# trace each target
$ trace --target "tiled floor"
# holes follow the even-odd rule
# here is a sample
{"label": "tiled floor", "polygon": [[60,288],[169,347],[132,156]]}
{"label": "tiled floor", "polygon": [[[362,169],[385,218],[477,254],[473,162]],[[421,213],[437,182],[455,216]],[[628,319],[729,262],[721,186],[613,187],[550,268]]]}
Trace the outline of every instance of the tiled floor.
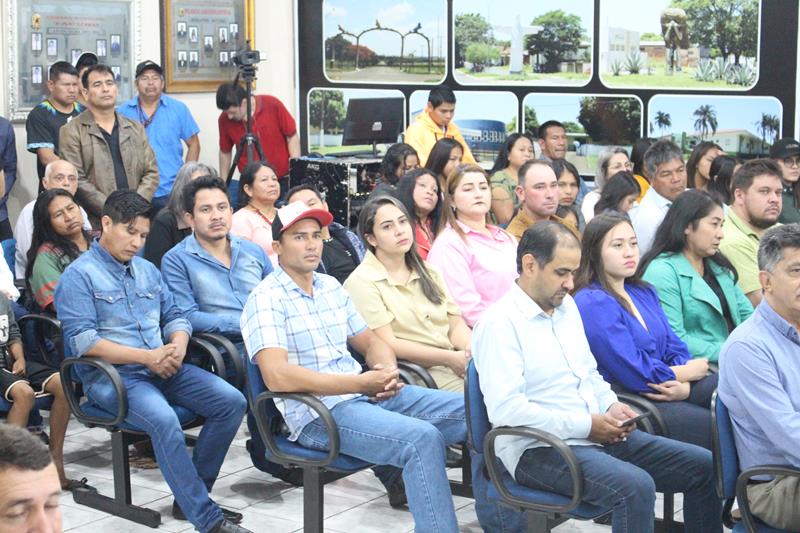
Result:
{"label": "tiled floor", "polygon": [[[245,448],[246,428],[244,424],[228,453],[212,495],[221,505],[239,510],[244,514],[243,526],[257,532],[283,533],[302,530],[302,489],[295,488],[255,469]],[[325,487],[325,529],[330,532],[365,533],[413,531],[413,520],[409,512],[395,510],[390,507],[381,484],[369,470],[334,482]],[[73,420],[70,424],[65,447],[66,469],[70,478],[88,477],[90,483],[103,493],[111,495],[113,490],[111,467],[110,439],[104,429],[86,429]],[[157,510],[163,515],[160,530],[171,532],[193,531],[190,523],[176,520],[171,516],[172,496],[159,470],[132,470],[133,503]],[[152,532],[150,528],[76,504],[68,492],[62,498],[64,530],[70,532],[105,533]],[[472,500],[454,496],[460,529],[464,532],[480,532]],[[610,527],[587,522],[570,521],[554,529],[559,533],[610,532]],[[679,497],[676,503],[676,517],[681,518],[681,501]],[[450,475],[457,476],[461,473],[453,470]]]}

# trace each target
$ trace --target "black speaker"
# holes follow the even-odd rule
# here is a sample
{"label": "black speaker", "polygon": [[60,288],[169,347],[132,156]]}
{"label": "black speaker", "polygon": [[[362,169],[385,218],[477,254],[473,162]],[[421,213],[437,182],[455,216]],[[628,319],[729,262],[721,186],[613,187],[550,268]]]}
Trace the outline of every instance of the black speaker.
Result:
{"label": "black speaker", "polygon": [[290,188],[304,183],[313,185],[323,194],[335,221],[347,227],[356,228],[359,211],[380,179],[380,169],[381,159],[341,158],[336,159],[301,157],[290,160]]}

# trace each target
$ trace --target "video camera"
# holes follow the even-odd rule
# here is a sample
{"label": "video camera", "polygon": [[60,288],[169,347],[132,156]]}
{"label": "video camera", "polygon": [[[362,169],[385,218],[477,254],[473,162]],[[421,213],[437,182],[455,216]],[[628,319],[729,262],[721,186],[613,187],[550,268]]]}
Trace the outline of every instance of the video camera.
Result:
{"label": "video camera", "polygon": [[257,50],[251,50],[250,41],[247,39],[244,49],[237,52],[233,59],[234,64],[238,67],[248,67],[257,65],[261,61],[260,52]]}

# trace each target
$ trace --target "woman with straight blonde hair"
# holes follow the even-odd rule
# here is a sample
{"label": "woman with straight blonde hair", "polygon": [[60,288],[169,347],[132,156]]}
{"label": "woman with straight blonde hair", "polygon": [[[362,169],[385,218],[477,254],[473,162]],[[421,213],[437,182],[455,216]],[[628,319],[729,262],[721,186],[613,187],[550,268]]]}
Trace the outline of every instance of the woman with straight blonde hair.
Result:
{"label": "woman with straight blonde hair", "polygon": [[517,277],[516,256],[517,240],[504,230],[490,223],[489,214],[492,200],[490,180],[485,170],[474,164],[463,164],[456,167],[447,178],[445,186],[444,203],[446,226],[436,239],[428,256],[429,263],[437,267],[442,274],[453,298],[458,305],[467,324],[472,327],[486,308],[506,292]]}

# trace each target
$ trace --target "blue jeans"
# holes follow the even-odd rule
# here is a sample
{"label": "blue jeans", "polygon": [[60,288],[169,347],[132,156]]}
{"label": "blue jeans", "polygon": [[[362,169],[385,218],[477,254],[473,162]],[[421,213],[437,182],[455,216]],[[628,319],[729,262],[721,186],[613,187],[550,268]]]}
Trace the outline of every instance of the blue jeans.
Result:
{"label": "blue jeans", "polygon": [[[145,431],[151,439],[157,460],[163,475],[181,509],[193,525],[202,532],[209,531],[224,518],[220,509],[208,496],[216,479],[228,449],[239,427],[246,409],[246,401],[241,393],[222,379],[194,365],[184,364],[172,378],[162,379],[148,371],[128,372],[122,374],[128,397],[128,414],[125,421]],[[181,405],[205,419],[191,459],[186,451],[185,439],[177,416],[170,405]],[[100,380],[92,385],[88,393],[93,402],[116,410],[116,397],[108,381]]]}
{"label": "blue jeans", "polygon": [[690,395],[686,400],[670,402],[654,401],[653,403],[661,414],[667,428],[669,437],[682,442],[693,444],[712,450],[711,422],[710,404],[713,393],[717,389],[718,374],[710,374],[701,380],[691,383],[691,390]]}
{"label": "blue jeans", "polygon": [[[684,493],[684,520],[686,533],[722,533],[722,526],[720,521],[721,503],[716,494],[711,452],[699,447],[636,430],[624,442],[603,446],[571,446],[582,468],[584,477],[584,501],[599,506],[613,509],[612,532],[648,533],[654,530],[654,514],[655,492]],[[572,485],[566,464],[550,446],[525,450],[514,473],[518,483],[533,488],[546,490],[566,495],[572,495]]]}
{"label": "blue jeans", "polygon": [[[341,453],[372,463],[403,468],[403,478],[410,509],[415,521],[416,532],[457,532],[458,528],[445,466],[445,449],[447,445],[463,442],[467,436],[463,395],[407,385],[393,398],[375,404],[364,397],[338,403],[331,411],[338,426]],[[324,424],[318,418],[305,426],[297,441],[305,447],[323,450],[328,449],[329,443]]]}

